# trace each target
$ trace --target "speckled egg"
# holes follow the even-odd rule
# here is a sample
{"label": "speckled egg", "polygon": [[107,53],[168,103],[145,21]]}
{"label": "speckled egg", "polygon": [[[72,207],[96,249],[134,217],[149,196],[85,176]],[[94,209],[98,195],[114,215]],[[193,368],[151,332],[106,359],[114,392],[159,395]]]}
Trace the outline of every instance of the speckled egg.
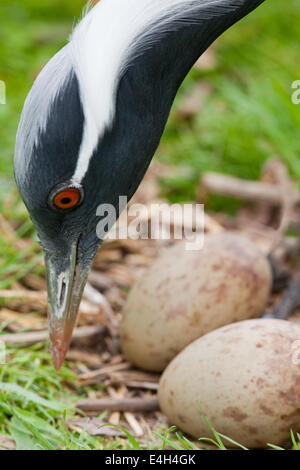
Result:
{"label": "speckled egg", "polygon": [[160,406],[170,422],[196,438],[212,436],[201,416],[200,408],[216,430],[243,445],[250,448],[266,447],[267,443],[281,445],[290,440],[290,429],[300,432],[300,325],[281,320],[265,319],[256,319],[225,326],[208,334],[192,343],[171,362],[163,374],[159,386],[159,400]]}
{"label": "speckled egg", "polygon": [[269,296],[272,278],[269,262],[256,245],[243,236],[227,233],[215,235],[206,235],[204,249],[197,251],[187,251],[185,242],[179,243],[164,252],[135,284],[129,296],[124,310],[120,329],[121,345],[126,358],[138,367],[152,371],[162,371],[171,360],[185,347],[196,339],[213,330],[230,323],[259,316],[263,313]]}

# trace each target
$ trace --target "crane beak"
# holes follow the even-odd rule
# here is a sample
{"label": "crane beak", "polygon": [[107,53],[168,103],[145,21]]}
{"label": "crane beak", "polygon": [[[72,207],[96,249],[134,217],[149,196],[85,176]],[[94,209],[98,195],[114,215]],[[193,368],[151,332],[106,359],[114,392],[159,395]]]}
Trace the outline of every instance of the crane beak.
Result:
{"label": "crane beak", "polygon": [[87,278],[89,270],[89,266],[83,269],[77,262],[77,245],[75,242],[72,246],[69,259],[64,260],[54,261],[46,255],[45,260],[47,276],[48,294],[48,312],[52,361],[56,370],[60,370],[70,345],[73,330],[75,326],[80,303]]}

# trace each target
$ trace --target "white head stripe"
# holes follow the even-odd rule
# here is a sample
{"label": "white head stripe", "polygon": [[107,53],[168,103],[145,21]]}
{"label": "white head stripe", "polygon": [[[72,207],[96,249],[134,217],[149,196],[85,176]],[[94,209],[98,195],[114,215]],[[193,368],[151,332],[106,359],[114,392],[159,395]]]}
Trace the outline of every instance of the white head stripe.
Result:
{"label": "white head stripe", "polygon": [[101,0],[83,19],[75,29],[71,38],[70,49],[72,56],[72,63],[79,81],[80,91],[85,118],[85,124],[83,137],[76,169],[73,178],[74,182],[80,183],[86,174],[90,160],[100,138],[111,125],[114,117],[117,86],[123,70],[130,55],[142,36],[149,33],[149,26],[155,27],[161,18],[165,18],[159,26],[163,28],[175,17],[169,18],[165,15],[171,9],[180,8],[181,13],[196,6],[218,3],[213,0]]}

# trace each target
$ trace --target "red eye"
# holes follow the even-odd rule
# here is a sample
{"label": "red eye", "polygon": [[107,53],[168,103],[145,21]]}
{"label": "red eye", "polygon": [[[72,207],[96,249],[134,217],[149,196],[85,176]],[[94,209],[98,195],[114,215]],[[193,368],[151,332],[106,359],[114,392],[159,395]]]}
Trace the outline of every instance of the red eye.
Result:
{"label": "red eye", "polygon": [[73,188],[66,188],[56,194],[53,199],[53,205],[58,208],[61,209],[70,209],[74,207],[80,202],[81,198],[81,193],[79,189]]}

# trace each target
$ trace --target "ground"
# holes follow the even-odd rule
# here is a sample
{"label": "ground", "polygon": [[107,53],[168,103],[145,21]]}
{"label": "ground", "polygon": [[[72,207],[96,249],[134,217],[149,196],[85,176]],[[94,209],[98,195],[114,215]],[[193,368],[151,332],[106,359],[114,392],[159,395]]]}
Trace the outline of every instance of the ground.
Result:
{"label": "ground", "polygon": [[[295,182],[300,176],[299,107],[292,103],[292,83],[300,77],[300,64],[298,58],[298,31],[300,16],[297,0],[269,1],[225,34],[191,73],[181,88],[168,125],[155,159],[156,165],[162,165],[159,190],[160,196],[172,202],[195,201],[200,176],[207,171],[225,173],[242,178],[255,180],[259,178],[264,164],[271,157],[280,155]],[[0,317],[1,333],[39,331],[45,327],[45,298],[39,293],[45,289],[43,260],[33,229],[14,185],[12,164],[15,134],[23,102],[36,75],[49,58],[64,44],[85,2],[81,0],[2,0],[0,8],[1,25],[0,36],[0,79],[6,83],[6,105],[0,105],[0,207],[0,287],[2,291]],[[127,389],[124,383],[116,385],[109,374],[93,382],[84,378],[99,364],[122,364],[123,360],[117,350],[118,346],[108,334],[103,345],[95,350],[89,337],[88,344],[76,343],[60,373],[52,367],[47,342],[21,348],[8,347],[8,364],[0,368],[0,447],[35,448],[58,448],[122,449],[140,446],[144,448],[184,447],[197,445],[173,433],[167,433],[165,420],[159,412],[138,417],[138,424],[143,427],[148,423],[150,429],[146,437],[111,436],[113,428],[98,437],[82,430],[80,418],[73,405],[81,398],[123,395]],[[98,275],[98,285],[110,305],[117,320],[128,291],[134,280],[158,253],[159,246],[125,243],[99,254],[95,271]],[[211,194],[206,201],[208,210],[236,215],[241,202]],[[130,416],[102,412],[97,423],[113,422],[125,424],[133,436],[139,433],[130,422]],[[95,312],[89,303],[86,314],[82,316],[81,325],[93,325],[103,323],[104,312]],[[37,292],[37,297],[31,300],[21,297],[8,300],[7,290],[20,292],[21,288]],[[146,391],[128,387],[132,396],[153,396],[156,386]],[[135,373],[134,381],[149,381]]]}

